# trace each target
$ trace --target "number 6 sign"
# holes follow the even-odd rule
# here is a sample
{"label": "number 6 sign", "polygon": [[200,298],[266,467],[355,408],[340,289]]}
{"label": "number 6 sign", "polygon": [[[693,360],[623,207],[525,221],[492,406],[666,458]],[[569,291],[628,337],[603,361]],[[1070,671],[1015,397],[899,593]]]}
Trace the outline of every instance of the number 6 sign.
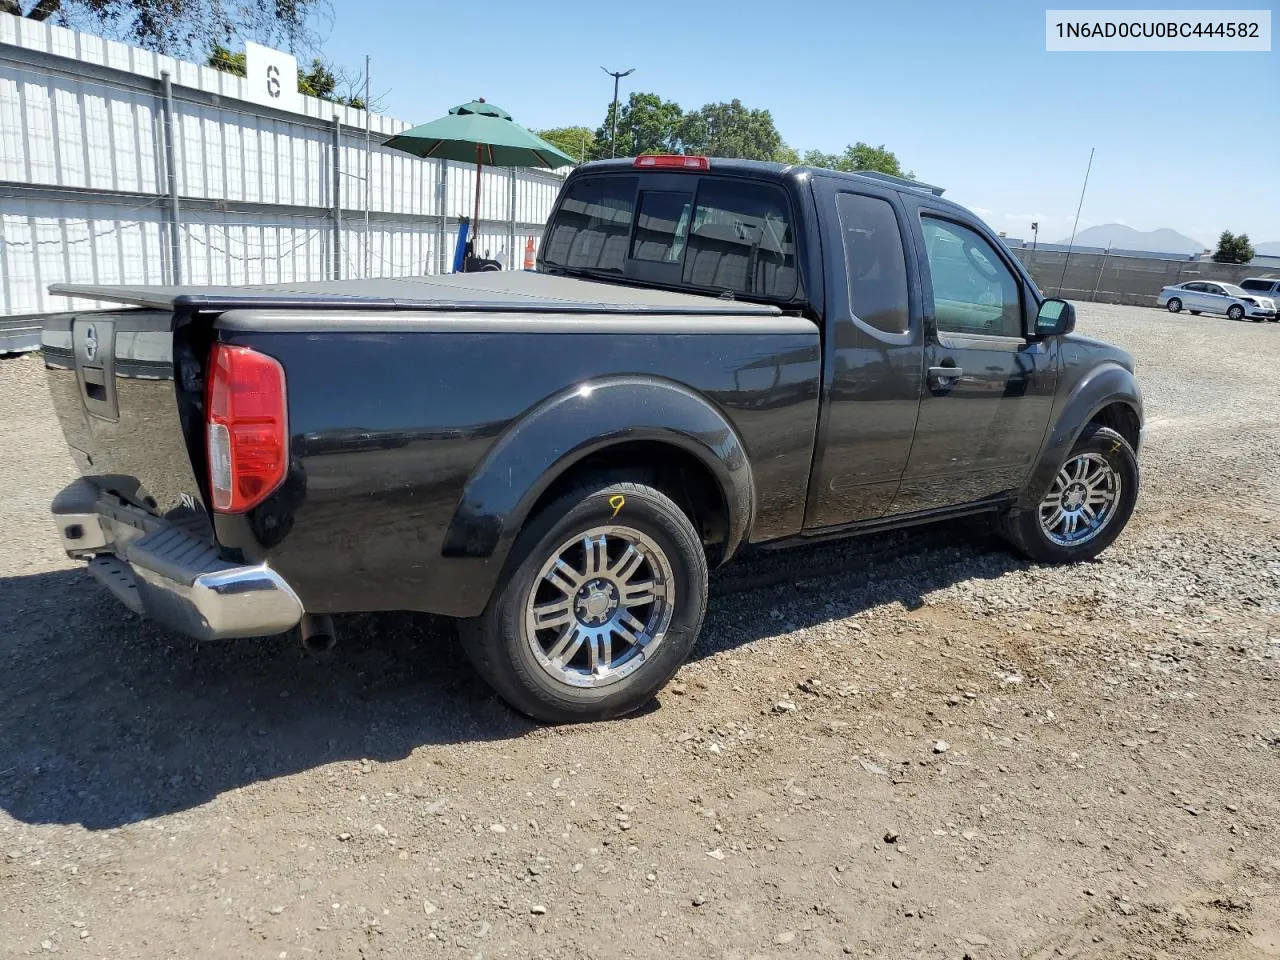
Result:
{"label": "number 6 sign", "polygon": [[254,102],[292,112],[302,112],[301,97],[297,88],[297,67],[295,58],[290,54],[247,41],[245,45],[247,89],[248,98]]}

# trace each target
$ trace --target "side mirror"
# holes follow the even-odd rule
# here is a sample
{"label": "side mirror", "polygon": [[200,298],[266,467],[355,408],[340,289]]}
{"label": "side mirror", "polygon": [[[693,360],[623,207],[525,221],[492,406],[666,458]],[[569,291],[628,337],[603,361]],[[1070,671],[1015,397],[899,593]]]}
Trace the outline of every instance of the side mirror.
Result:
{"label": "side mirror", "polygon": [[1040,307],[1036,320],[1035,331],[1036,335],[1042,337],[1068,334],[1075,329],[1075,311],[1072,304],[1064,300],[1055,298],[1045,300]]}

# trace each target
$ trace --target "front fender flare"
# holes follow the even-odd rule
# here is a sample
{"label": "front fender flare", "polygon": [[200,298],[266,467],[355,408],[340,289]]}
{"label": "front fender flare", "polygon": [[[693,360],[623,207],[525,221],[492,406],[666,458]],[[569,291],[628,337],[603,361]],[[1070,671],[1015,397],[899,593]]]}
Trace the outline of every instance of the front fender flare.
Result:
{"label": "front fender flare", "polygon": [[674,381],[645,377],[614,377],[574,386],[545,400],[507,428],[470,476],[450,523],[441,552],[447,557],[490,558],[487,569],[500,567],[538,498],[566,471],[585,458],[616,444],[637,441],[658,441],[689,452],[710,470],[719,484],[727,510],[728,535],[724,553],[726,559],[745,538],[753,514],[755,494],[750,467],[742,440],[723,414],[704,397]]}
{"label": "front fender flare", "polygon": [[1143,402],[1140,387],[1133,373],[1118,363],[1108,362],[1099,365],[1084,376],[1075,386],[1057,413],[1049,432],[1037,464],[1017,501],[1018,508],[1029,508],[1038,502],[1086,426],[1104,408],[1118,402],[1128,405],[1142,424]]}

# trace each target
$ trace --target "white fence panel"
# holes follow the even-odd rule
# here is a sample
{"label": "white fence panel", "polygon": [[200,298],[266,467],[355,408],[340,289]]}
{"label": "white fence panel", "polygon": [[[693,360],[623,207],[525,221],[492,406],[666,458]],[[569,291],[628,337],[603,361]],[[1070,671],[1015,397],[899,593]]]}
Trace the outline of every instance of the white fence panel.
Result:
{"label": "white fence panel", "polygon": [[[377,145],[411,124],[303,96],[300,114],[272,110],[247,101],[243,78],[74,31],[15,17],[0,16],[0,351],[6,349],[4,318],[91,306],[48,294],[49,283],[169,283],[180,270],[182,282],[239,284],[434,273],[451,266],[459,219],[473,216],[475,165],[415,158]],[[477,251],[519,270],[530,236],[537,244],[565,171],[483,169],[480,220],[475,233]],[[170,195],[162,73],[171,78],[173,151],[178,197],[176,216]],[[366,151],[365,122],[371,127],[371,150]]]}
{"label": "white fence panel", "polygon": [[3,255],[0,259],[0,278],[3,312],[8,315],[93,307],[92,303],[47,295],[48,285],[61,282],[155,284],[165,282],[164,214],[155,200],[134,208],[118,204],[87,204],[77,200],[6,201],[0,220],[0,234],[3,238]]}

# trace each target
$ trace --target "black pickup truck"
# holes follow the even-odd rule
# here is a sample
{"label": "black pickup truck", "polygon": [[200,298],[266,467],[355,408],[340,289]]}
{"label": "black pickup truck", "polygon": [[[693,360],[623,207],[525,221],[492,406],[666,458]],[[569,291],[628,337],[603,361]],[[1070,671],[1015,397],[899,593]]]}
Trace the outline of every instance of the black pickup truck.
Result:
{"label": "black pickup truck", "polygon": [[415,609],[459,618],[467,651],[484,677],[515,708],[548,722],[613,717],[642,706],[676,673],[703,624],[709,570],[751,545],[857,533],[988,511],[1017,549],[1042,563],[1090,559],[1111,544],[1129,520],[1138,493],[1142,403],[1130,356],[1115,347],[1074,334],[1072,305],[1043,297],[1029,275],[980,219],[910,182],[767,163],[682,157],[646,157],[581,165],[562,187],[533,271],[232,288],[55,286],[56,292],[120,304],[121,308],[46,317],[42,350],[61,427],[83,473],[51,506],[63,546],[131,609],[200,639],[270,635],[295,629],[314,647],[330,642],[333,613]]}

